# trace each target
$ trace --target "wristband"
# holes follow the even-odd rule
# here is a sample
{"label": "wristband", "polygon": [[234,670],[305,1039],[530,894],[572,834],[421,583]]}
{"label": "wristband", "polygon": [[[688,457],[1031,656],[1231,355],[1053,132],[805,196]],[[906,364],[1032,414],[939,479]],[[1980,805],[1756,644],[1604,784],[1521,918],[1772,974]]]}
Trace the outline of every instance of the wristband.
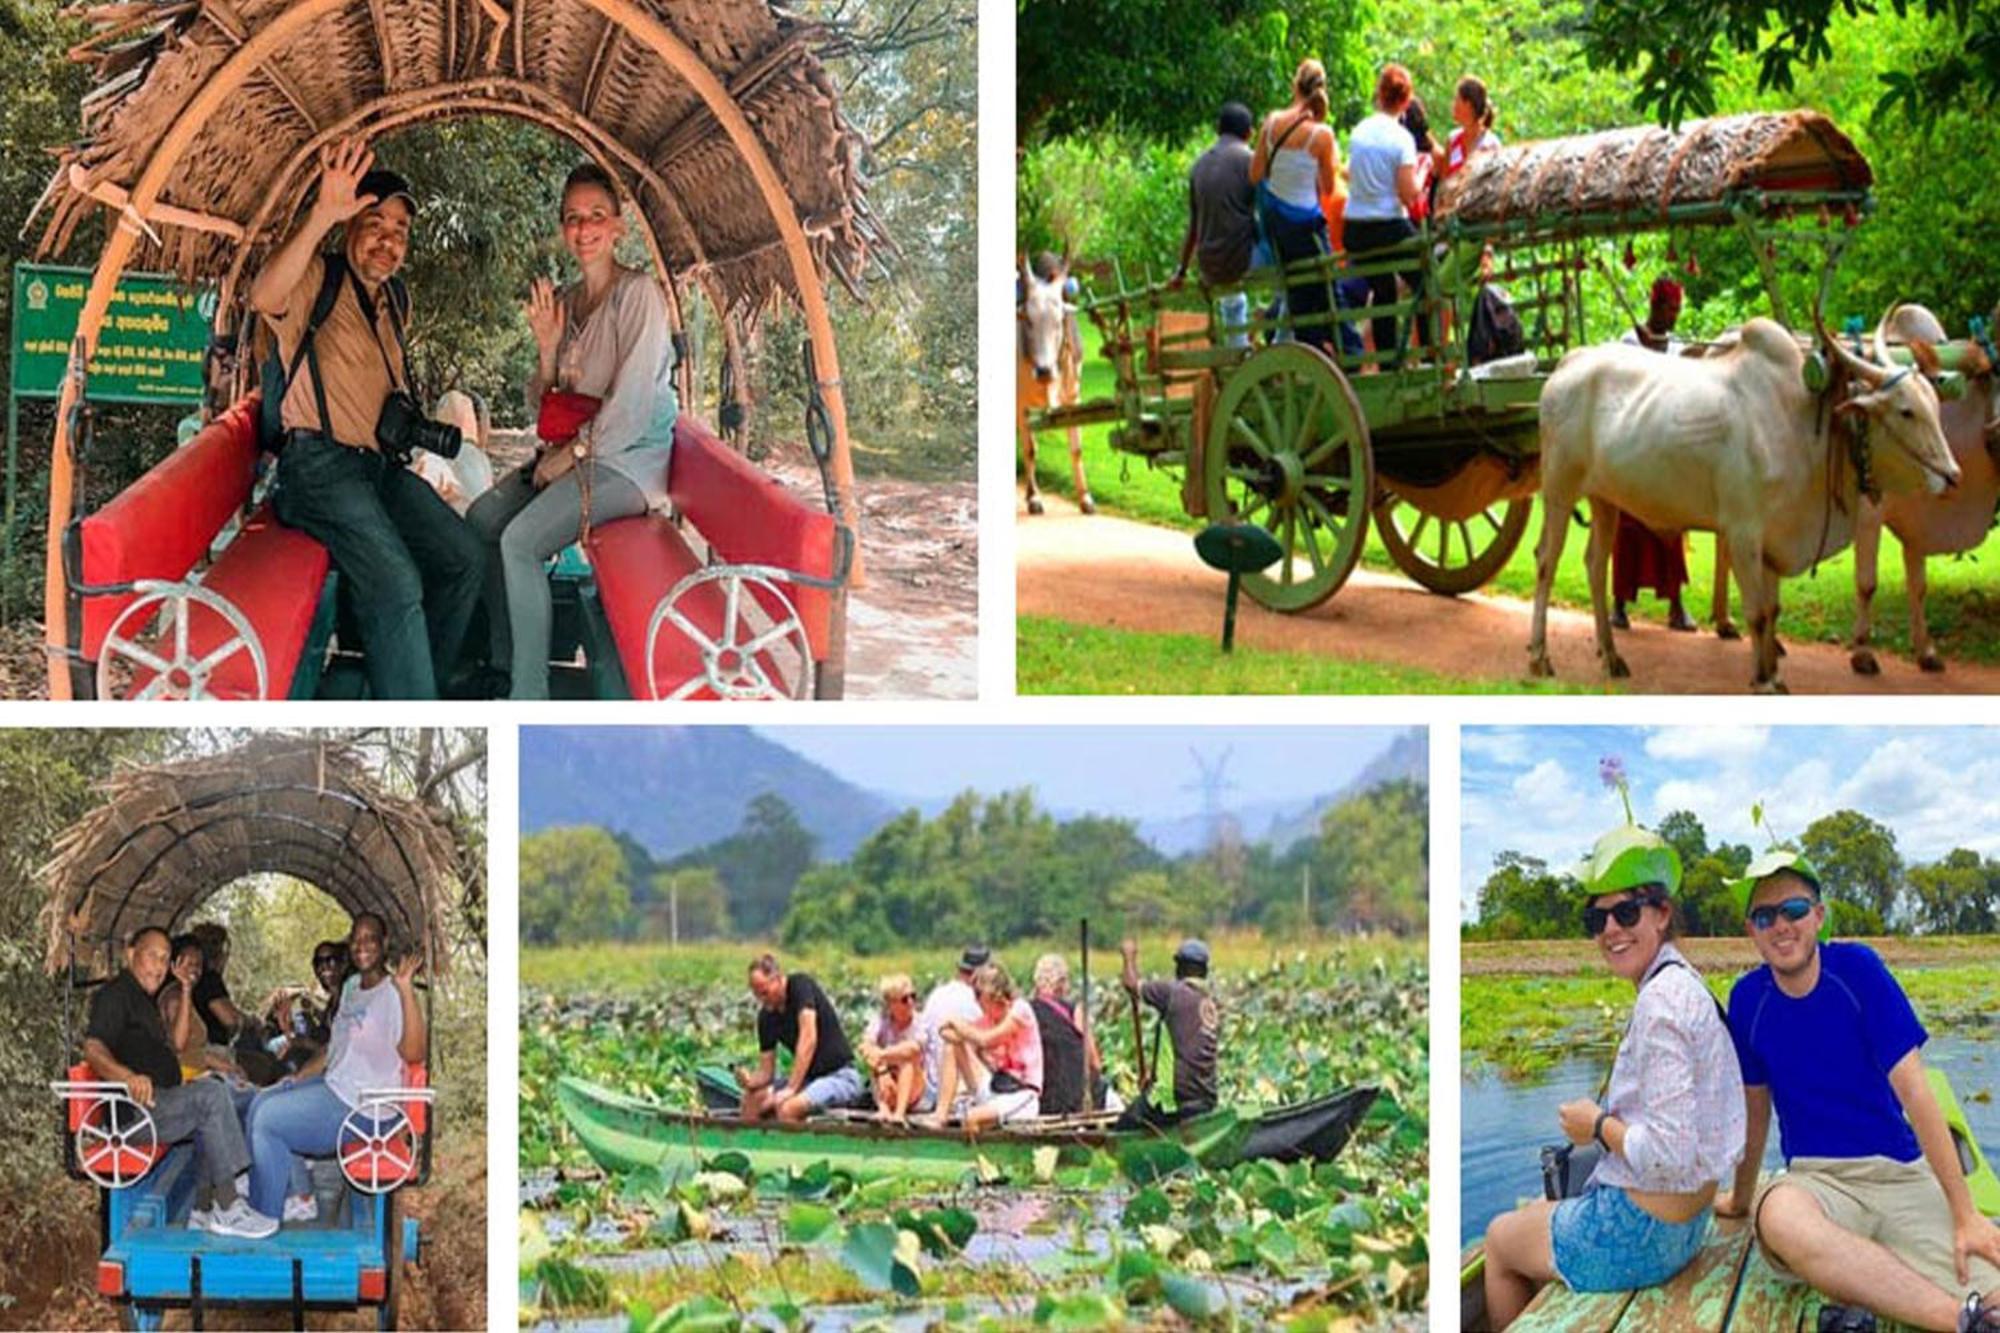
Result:
{"label": "wristband", "polygon": [[1604,1125],[1611,1114],[1608,1110],[1600,1110],[1593,1127],[1592,1138],[1604,1151],[1608,1152],[1612,1151],[1608,1143],[1603,1136],[1603,1129]]}

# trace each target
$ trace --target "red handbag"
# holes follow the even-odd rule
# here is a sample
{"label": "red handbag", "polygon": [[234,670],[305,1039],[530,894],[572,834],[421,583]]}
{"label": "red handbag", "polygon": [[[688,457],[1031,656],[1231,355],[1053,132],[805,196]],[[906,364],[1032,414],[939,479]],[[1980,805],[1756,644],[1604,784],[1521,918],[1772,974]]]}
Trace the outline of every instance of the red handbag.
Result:
{"label": "red handbag", "polygon": [[545,391],[540,402],[536,431],[539,438],[547,445],[560,445],[570,443],[599,410],[602,400],[597,397],[552,388]]}

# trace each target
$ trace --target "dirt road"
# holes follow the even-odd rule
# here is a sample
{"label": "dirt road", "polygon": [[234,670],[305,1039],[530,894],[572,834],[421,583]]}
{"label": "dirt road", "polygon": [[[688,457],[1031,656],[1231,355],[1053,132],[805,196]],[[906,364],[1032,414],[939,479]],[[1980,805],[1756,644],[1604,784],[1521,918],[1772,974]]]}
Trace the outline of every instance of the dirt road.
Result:
{"label": "dirt road", "polygon": [[[1047,513],[1031,519],[1016,508],[1016,612],[1129,631],[1219,634],[1223,612],[1223,577],[1199,563],[1187,534],[1106,516],[1084,517],[1062,497],[1047,495]],[[1243,597],[1238,613],[1237,640],[1248,647],[1402,665],[1471,681],[1525,679],[1531,606],[1522,600],[1479,594],[1453,599],[1430,594],[1402,577],[1358,569],[1336,596],[1307,614],[1272,614]],[[1712,633],[1680,634],[1643,624],[1618,636],[1619,649],[1633,672],[1625,687],[1636,693],[1745,693],[1752,673],[1748,643],[1718,641]],[[1883,673],[1873,678],[1853,674],[1845,650],[1834,645],[1791,642],[1780,672],[1795,694],[2000,693],[2000,668],[1954,661],[1944,674],[1923,674],[1912,662],[1878,651]],[[1561,680],[1592,686],[1603,684],[1588,614],[1552,607],[1548,627],[1549,651]]]}

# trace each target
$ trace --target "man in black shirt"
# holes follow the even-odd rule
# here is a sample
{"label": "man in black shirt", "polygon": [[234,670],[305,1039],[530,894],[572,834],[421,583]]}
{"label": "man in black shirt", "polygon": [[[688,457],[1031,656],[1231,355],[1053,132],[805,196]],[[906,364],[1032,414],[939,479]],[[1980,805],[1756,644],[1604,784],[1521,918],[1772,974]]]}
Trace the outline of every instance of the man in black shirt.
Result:
{"label": "man in black shirt", "polygon": [[1255,190],[1250,180],[1252,113],[1239,102],[1225,103],[1218,117],[1216,141],[1198,157],[1189,174],[1188,197],[1189,216],[1178,267],[1169,284],[1177,287],[1185,281],[1191,260],[1198,257],[1203,283],[1217,294],[1217,306],[1229,345],[1247,346],[1248,304],[1240,285],[1251,265],[1257,235],[1254,214]]}
{"label": "man in black shirt", "polygon": [[[774,955],[763,954],[749,966],[749,984],[760,1005],[758,1020],[760,1059],[757,1069],[738,1069],[738,1077],[744,1092],[740,1114],[745,1119],[754,1120],[773,1116],[795,1123],[813,1113],[860,1103],[866,1089],[834,1007],[817,982],[807,974],[784,975]],[[781,1044],[792,1055],[788,1077],[778,1085],[775,1069],[775,1048]]]}
{"label": "man in black shirt", "polygon": [[[197,1138],[197,1163],[202,1174],[199,1195],[213,1200],[209,1208],[197,1207],[190,1217],[192,1227],[224,1235],[259,1239],[278,1230],[278,1221],[254,1211],[238,1192],[236,1179],[249,1166],[249,1155],[229,1089],[218,1078],[202,1077],[183,1083],[176,1048],[165,1029],[156,998],[169,970],[170,936],[157,926],[137,931],[127,948],[127,967],[92,996],[83,1046],[83,1056],[100,1079],[124,1084],[133,1101],[150,1109],[159,1141],[166,1144]],[[180,1009],[181,1037],[189,1021],[189,1005]]]}

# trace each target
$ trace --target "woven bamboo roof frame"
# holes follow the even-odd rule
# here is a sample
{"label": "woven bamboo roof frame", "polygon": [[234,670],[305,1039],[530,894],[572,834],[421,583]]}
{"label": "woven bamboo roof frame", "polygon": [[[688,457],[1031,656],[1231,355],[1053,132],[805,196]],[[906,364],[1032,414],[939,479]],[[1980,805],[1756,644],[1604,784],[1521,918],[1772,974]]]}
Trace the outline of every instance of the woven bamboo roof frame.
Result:
{"label": "woven bamboo roof frame", "polygon": [[211,894],[250,874],[279,872],[314,884],[350,914],[374,910],[388,921],[392,948],[423,950],[431,976],[439,975],[450,957],[448,892],[458,864],[458,849],[444,820],[420,802],[383,791],[352,748],[326,738],[266,735],[225,754],[123,768],[101,784],[102,804],[58,836],[50,861],[39,872],[49,894],[41,915],[46,941],[45,967],[53,974],[74,962],[85,975],[110,976],[120,965],[131,932],[149,924],[183,931]]}
{"label": "woven bamboo roof frame", "polygon": [[1585,231],[1667,225],[1690,218],[1727,223],[1732,199],[1762,195],[1783,205],[1791,196],[1859,198],[1872,186],[1872,170],[1855,145],[1821,113],[1803,110],[1779,113],[1750,113],[1690,122],[1676,130],[1650,125],[1510,145],[1477,154],[1439,189],[1438,222],[1475,233],[1516,228],[1529,236],[1555,236]]}
{"label": "woven bamboo roof frame", "polygon": [[[80,9],[98,31],[74,53],[95,65],[100,85],[84,99],[87,139],[66,150],[37,210],[49,210],[40,253],[60,253],[86,215],[108,208],[118,219],[101,251],[77,326],[83,364],[89,360],[120,274],[136,259],[224,285],[218,318],[226,320],[247,268],[281,238],[314,179],[316,146],[348,132],[372,137],[421,120],[472,114],[513,115],[571,140],[609,171],[636,212],[678,321],[680,284],[695,283],[726,318],[783,295],[804,315],[820,393],[833,429],[831,464],[841,521],[859,533],[843,389],[824,287],[829,275],[854,288],[872,252],[889,244],[866,206],[861,137],[840,116],[836,93],[813,50],[821,32],[758,0],[213,0],[117,0]],[[61,540],[73,509],[72,409],[82,385],[72,373],[58,405],[46,547],[47,631],[52,699],[71,698]]]}

